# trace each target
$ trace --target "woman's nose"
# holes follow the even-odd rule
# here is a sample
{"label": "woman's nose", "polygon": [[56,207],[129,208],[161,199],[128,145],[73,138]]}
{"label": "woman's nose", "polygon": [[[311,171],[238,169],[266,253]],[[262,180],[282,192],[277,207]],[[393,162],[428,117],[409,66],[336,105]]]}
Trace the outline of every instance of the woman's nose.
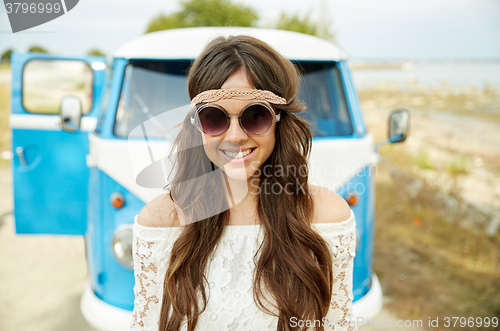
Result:
{"label": "woman's nose", "polygon": [[230,125],[226,133],[225,138],[224,140],[232,142],[237,144],[241,144],[242,143],[248,139],[248,135],[246,133],[241,127],[239,123],[239,121],[237,117],[233,117],[231,118],[230,119]]}

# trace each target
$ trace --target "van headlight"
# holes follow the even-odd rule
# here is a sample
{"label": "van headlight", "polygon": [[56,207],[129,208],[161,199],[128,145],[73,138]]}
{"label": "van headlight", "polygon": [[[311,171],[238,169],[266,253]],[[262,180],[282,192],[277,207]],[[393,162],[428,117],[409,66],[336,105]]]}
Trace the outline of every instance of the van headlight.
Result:
{"label": "van headlight", "polygon": [[132,245],[133,241],[132,232],[133,224],[123,224],[115,230],[112,242],[112,249],[114,256],[119,263],[123,266],[128,269],[133,270],[133,266]]}

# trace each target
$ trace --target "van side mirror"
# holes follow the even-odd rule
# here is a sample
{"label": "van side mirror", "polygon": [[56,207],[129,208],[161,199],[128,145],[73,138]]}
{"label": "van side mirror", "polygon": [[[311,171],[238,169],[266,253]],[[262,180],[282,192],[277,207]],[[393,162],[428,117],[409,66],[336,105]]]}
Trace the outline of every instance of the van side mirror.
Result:
{"label": "van side mirror", "polygon": [[410,114],[408,110],[404,109],[400,109],[398,110],[393,110],[389,116],[388,135],[388,139],[380,142],[376,143],[374,147],[374,151],[377,152],[379,147],[389,143],[403,142],[406,138],[408,133],[410,120]]}
{"label": "van side mirror", "polygon": [[63,130],[70,132],[74,132],[79,131],[81,123],[82,113],[82,104],[81,100],[77,97],[71,95],[62,97],[61,102],[60,110],[61,124]]}
{"label": "van side mirror", "polygon": [[404,109],[398,109],[400,110],[395,110],[391,112],[389,119],[388,132],[388,137],[390,142],[393,143],[398,142],[402,142],[406,139],[408,131],[410,115],[408,110]]}

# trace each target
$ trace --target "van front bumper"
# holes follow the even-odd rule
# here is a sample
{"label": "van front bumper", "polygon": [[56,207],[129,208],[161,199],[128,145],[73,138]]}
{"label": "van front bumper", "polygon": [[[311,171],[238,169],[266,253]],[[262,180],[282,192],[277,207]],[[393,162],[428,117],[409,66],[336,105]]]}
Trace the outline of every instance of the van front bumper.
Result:
{"label": "van front bumper", "polygon": [[83,294],[80,305],[82,314],[88,323],[97,330],[102,331],[121,331],[130,330],[131,321],[132,315],[131,311],[114,306],[105,302],[96,296],[89,283],[86,287]]}
{"label": "van front bumper", "polygon": [[383,303],[383,296],[381,286],[379,281],[375,273],[372,273],[372,279],[371,286],[369,290],[364,296],[353,303],[353,314],[355,318],[372,319],[381,311]]}

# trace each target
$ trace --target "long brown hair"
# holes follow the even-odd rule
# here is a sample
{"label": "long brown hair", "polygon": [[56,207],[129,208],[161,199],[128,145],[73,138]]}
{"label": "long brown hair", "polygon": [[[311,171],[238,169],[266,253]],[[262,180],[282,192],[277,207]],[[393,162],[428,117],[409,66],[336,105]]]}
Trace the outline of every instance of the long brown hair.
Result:
{"label": "long brown hair", "polygon": [[[290,318],[295,317],[302,320],[321,320],[326,314],[330,306],[332,281],[332,260],[326,243],[310,226],[313,215],[313,202],[308,189],[308,173],[307,160],[311,149],[312,136],[308,123],[294,114],[305,110],[305,105],[296,98],[300,85],[299,73],[294,65],[261,40],[247,36],[217,37],[211,41],[189,69],[188,78],[188,90],[191,98],[203,91],[211,89],[219,89],[230,75],[243,66],[249,79],[257,89],[269,90],[291,102],[282,106],[281,121],[277,123],[275,149],[263,166],[270,167],[271,171],[261,172],[260,177],[258,201],[258,216],[264,232],[264,238],[254,258],[256,262],[253,291],[254,300],[260,309],[279,318],[277,330],[298,330],[302,328],[290,326]],[[177,152],[175,168],[176,172],[171,184],[170,196],[187,219],[202,220],[186,224],[173,246],[165,278],[163,298],[159,324],[161,330],[179,330],[184,318],[188,321],[188,331],[193,331],[196,327],[199,315],[205,310],[207,302],[205,270],[210,257],[217,245],[229,220],[230,213],[223,191],[223,178],[203,150],[200,133],[191,125],[187,116],[174,144]],[[271,176],[277,167],[298,170],[282,172],[280,176]],[[263,188],[266,187],[281,187],[280,194],[270,194]],[[188,183],[191,178],[198,178],[196,185]],[[278,315],[266,307],[270,303]],[[269,293],[270,297],[265,297],[264,293]]]}

